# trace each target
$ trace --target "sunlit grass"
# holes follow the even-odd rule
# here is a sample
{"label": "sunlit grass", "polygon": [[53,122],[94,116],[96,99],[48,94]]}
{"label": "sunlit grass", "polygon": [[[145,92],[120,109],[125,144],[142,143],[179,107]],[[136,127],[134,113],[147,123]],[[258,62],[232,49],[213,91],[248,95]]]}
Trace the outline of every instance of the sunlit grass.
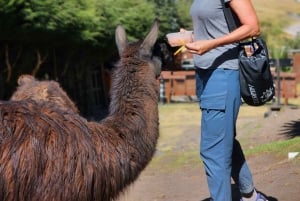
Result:
{"label": "sunlit grass", "polygon": [[278,156],[282,157],[287,156],[287,153],[290,152],[300,152],[300,137],[297,137],[292,139],[286,140],[277,141],[267,144],[259,145],[253,148],[245,150],[245,154],[248,155],[264,153],[274,153]]}
{"label": "sunlit grass", "polygon": [[182,129],[179,129],[179,128],[192,126],[196,126],[200,125],[200,112],[199,105],[196,103],[182,103],[178,104],[171,104],[159,105],[159,109],[160,131],[160,138],[159,142],[163,142],[167,139],[170,145],[170,141],[175,140],[178,136],[182,134]]}
{"label": "sunlit grass", "polygon": [[193,150],[175,151],[169,151],[167,152],[163,155],[159,155],[153,158],[150,165],[156,167],[154,166],[159,166],[160,171],[169,172],[174,171],[185,166],[191,166],[189,165],[198,166],[202,166],[202,165],[198,149],[197,148]]}
{"label": "sunlit grass", "polygon": [[[199,155],[199,143],[197,138],[196,141],[186,140],[186,143],[181,140],[185,140],[183,135],[190,135],[186,130],[190,129],[197,132],[192,134],[200,137],[200,125],[201,111],[198,103],[173,103],[171,104],[160,104],[159,107],[160,129],[160,135],[157,148],[157,152],[151,163],[152,167],[158,165],[162,171],[171,171],[183,166],[194,164],[192,165],[202,166]],[[244,150],[246,155],[249,156],[256,154],[261,154],[269,152],[274,153],[281,157],[286,157],[289,151],[300,151],[300,137],[297,138],[268,143],[269,144],[258,145]],[[270,108],[270,104],[258,107],[254,107],[243,104],[240,109],[239,118],[248,118],[262,117]],[[243,129],[248,129],[253,132],[261,127],[258,121],[254,128],[251,124],[249,128],[240,128]],[[300,99],[290,99],[289,103],[297,105],[300,105]],[[183,147],[178,147],[179,145]]]}

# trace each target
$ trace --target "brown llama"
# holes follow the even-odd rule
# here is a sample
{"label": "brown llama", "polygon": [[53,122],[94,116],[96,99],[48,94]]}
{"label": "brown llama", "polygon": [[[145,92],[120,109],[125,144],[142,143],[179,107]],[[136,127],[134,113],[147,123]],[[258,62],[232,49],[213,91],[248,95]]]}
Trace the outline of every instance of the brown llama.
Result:
{"label": "brown llama", "polygon": [[60,86],[58,82],[52,81],[40,81],[36,80],[33,76],[29,75],[21,75],[18,79],[18,85],[17,89],[12,95],[10,99],[10,100],[14,101],[27,100],[29,99],[41,103],[41,102],[54,103],[56,104],[56,106],[63,110],[68,110],[76,113],[80,113],[78,109],[66,93]]}
{"label": "brown llama", "polygon": [[54,102],[31,98],[6,101],[0,102],[0,200],[5,201],[90,201],[94,200],[103,201],[115,200],[121,192],[136,179],[152,158],[155,151],[159,131],[158,110],[158,87],[156,79],[159,73],[160,63],[152,54],[152,48],[158,36],[158,24],[156,21],[144,41],[128,44],[125,31],[120,25],[116,30],[116,41],[121,59],[113,72],[111,95],[110,112],[108,117],[99,122],[89,122],[76,113],[62,108]]}

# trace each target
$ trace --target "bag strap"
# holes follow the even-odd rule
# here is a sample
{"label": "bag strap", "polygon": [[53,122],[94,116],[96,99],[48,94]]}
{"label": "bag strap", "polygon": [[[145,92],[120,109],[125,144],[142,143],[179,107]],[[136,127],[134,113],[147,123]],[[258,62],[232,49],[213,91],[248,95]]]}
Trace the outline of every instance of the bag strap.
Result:
{"label": "bag strap", "polygon": [[231,9],[228,3],[225,4],[225,0],[221,0],[222,5],[223,9],[223,10],[227,24],[230,32],[231,32],[236,29],[236,28],[240,26],[241,23],[240,22],[238,18],[235,14]]}

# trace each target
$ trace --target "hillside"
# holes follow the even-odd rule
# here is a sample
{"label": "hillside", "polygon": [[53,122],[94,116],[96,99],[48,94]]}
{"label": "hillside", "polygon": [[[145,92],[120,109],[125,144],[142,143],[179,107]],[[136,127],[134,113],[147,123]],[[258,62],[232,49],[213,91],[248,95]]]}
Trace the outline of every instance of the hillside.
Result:
{"label": "hillside", "polygon": [[263,21],[267,21],[271,23],[286,22],[283,24],[287,26],[296,21],[295,20],[294,15],[300,15],[300,3],[295,0],[252,0],[253,3],[258,15],[260,20]]}
{"label": "hillside", "polygon": [[298,43],[293,41],[295,37],[300,30],[300,0],[252,0],[253,4],[255,8],[260,21],[261,27],[261,35],[265,38],[269,48],[271,56],[274,57],[282,56],[282,48],[286,47],[289,48],[291,43],[292,44]]}

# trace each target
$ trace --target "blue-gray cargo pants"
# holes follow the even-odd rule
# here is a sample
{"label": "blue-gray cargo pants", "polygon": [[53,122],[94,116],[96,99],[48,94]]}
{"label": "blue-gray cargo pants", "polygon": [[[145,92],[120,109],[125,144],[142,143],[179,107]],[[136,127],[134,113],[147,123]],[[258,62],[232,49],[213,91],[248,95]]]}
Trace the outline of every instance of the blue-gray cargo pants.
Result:
{"label": "blue-gray cargo pants", "polygon": [[205,169],[207,176],[207,180],[211,196],[211,200],[216,201],[232,201],[231,188],[231,177],[239,187],[242,193],[249,193],[254,189],[252,176],[244,157],[242,150],[239,143],[235,138],[236,134],[236,121],[241,103],[239,79],[239,71],[235,70],[219,68],[217,69],[201,69],[197,68],[196,73],[196,79],[197,95],[199,99],[202,113],[201,126],[201,132],[200,155],[205,167]]}

